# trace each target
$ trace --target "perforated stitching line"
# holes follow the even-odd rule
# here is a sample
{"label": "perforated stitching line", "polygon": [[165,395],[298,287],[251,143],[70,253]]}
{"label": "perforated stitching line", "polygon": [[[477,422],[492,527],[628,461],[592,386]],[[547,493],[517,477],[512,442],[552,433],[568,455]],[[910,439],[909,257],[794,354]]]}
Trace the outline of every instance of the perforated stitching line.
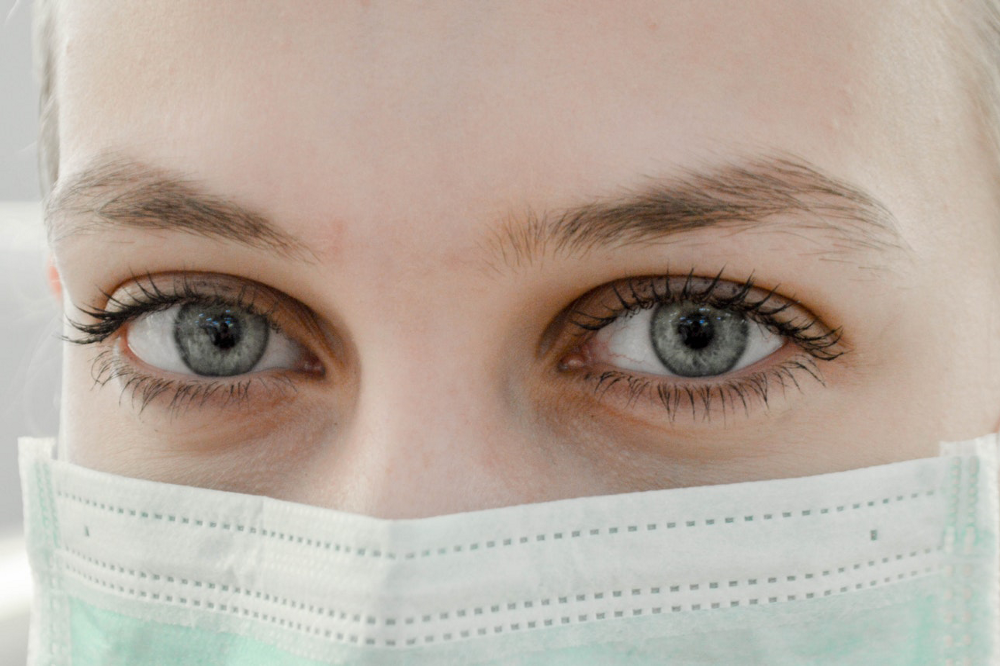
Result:
{"label": "perforated stitching line", "polygon": [[[432,643],[440,639],[444,642],[553,626],[557,620],[560,625],[640,616],[647,613],[653,615],[664,613],[665,605],[655,606],[631,607],[599,612],[581,614],[557,615],[543,619],[482,625],[474,629],[465,629],[454,632],[443,632],[439,635],[435,634],[413,635],[407,637],[382,639],[383,646],[392,648]],[[220,604],[174,595],[164,594],[155,599],[164,603],[186,605],[218,612],[235,614],[243,617],[262,620],[296,632],[308,634],[344,644],[358,644],[363,640],[365,645],[373,646],[379,644],[375,638],[298,622],[232,604]],[[70,565],[67,569],[92,583],[119,593],[134,596],[142,596],[136,590],[112,583],[78,570]],[[716,602],[705,608],[702,604],[676,605],[670,606],[669,612],[699,611],[723,608],[722,603]],[[777,597],[755,598],[748,600],[747,605],[757,606],[798,600],[794,594],[781,599]],[[853,589],[875,588],[893,581],[872,580],[866,585],[858,582]],[[825,589],[821,596],[832,596],[850,591],[850,586]],[[908,574],[898,574],[897,581],[921,575],[916,570]],[[810,599],[820,595],[815,593],[808,593],[802,599]],[[741,604],[736,600],[727,607],[736,607]],[[933,570],[929,566],[924,573]]]}
{"label": "perforated stitching line", "polygon": [[[297,609],[327,620],[366,626],[386,626],[404,630],[451,617],[488,616],[516,610],[577,605],[592,599],[598,601],[651,596],[660,597],[700,588],[723,589],[721,582],[695,583],[615,590],[512,602],[501,602],[474,607],[399,618],[382,618],[312,605],[256,590],[167,575],[142,572],[87,556],[67,548],[65,551],[101,569],[155,581],[162,580],[181,588],[208,590],[216,589],[240,595],[274,607]],[[880,562],[870,561],[841,566],[822,571],[768,578],[765,582],[755,578],[742,581],[728,581],[726,587],[753,587],[761,590],[761,595],[748,600],[746,605],[764,605],[798,600],[798,595],[768,596],[762,591],[769,585],[781,582],[827,577],[865,568],[873,568],[890,562],[932,554],[941,550],[928,548],[881,558]],[[150,593],[103,579],[68,564],[67,569],[93,583],[123,594],[171,603],[179,603],[224,612],[232,603],[224,604],[167,593]],[[830,587],[820,592],[809,592],[801,595],[802,600],[879,586],[931,573],[935,567],[927,566],[922,568],[860,583]],[[743,605],[738,601],[730,601],[728,607],[717,601],[705,607],[701,604],[670,605],[670,612],[707,610]],[[271,621],[265,613],[244,609],[244,616],[276,622],[291,629],[293,622],[274,614]],[[624,611],[615,610],[594,613],[595,620],[624,617]],[[304,631],[329,638],[334,630],[307,627]],[[643,607],[657,615],[665,605]],[[403,639],[385,639],[387,646],[392,647],[388,642]],[[341,630],[337,636],[350,636]],[[585,622],[587,614],[579,615]],[[416,644],[408,639],[407,645]],[[469,634],[466,629],[459,634]]]}
{"label": "perforated stitching line", "polygon": [[614,526],[602,528],[583,528],[529,536],[496,538],[473,543],[427,548],[402,554],[375,547],[356,547],[324,539],[308,537],[231,522],[210,521],[171,514],[162,514],[122,507],[59,491],[55,493],[60,497],[102,510],[143,519],[172,522],[189,526],[243,532],[356,556],[392,559],[414,559],[472,551],[519,545],[566,538],[579,538],[585,536],[622,535],[638,532],[643,527],[648,531],[686,527],[710,526],[732,524],[739,521],[772,520],[779,518],[809,518],[852,510],[863,510],[893,503],[899,503],[936,495],[935,489],[861,502],[850,503],[817,509],[807,509],[794,512],[777,512],[738,516],[727,516],[721,519],[710,518],[699,521],[667,521],[663,523],[649,523],[644,526],[636,525]]}

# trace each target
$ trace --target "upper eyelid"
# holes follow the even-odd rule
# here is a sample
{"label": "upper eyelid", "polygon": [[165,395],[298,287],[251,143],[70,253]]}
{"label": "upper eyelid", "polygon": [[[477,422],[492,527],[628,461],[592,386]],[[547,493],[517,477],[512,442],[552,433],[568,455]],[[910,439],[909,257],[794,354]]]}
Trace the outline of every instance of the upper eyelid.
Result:
{"label": "upper eyelid", "polygon": [[[141,277],[133,274],[131,281],[123,283],[110,292],[102,291],[102,299],[90,305],[76,306],[77,310],[92,321],[83,323],[67,316],[69,325],[83,335],[82,339],[63,336],[65,341],[83,345],[101,342],[111,336],[132,320],[145,314],[166,309],[183,303],[226,303],[265,316],[275,328],[284,328],[275,321],[277,312],[291,307],[282,303],[294,300],[278,291],[258,283],[237,277],[207,273],[185,274],[147,274]],[[258,302],[263,299],[270,307],[261,307]],[[161,285],[168,281],[172,284],[168,289]]]}
{"label": "upper eyelid", "polygon": [[[691,271],[686,275],[649,275],[629,277],[600,285],[578,298],[570,307],[571,312],[595,319],[616,319],[625,311],[636,311],[659,303],[670,302],[709,300],[716,302],[724,301],[731,305],[746,305],[748,296],[752,293],[760,293],[761,297],[748,303],[754,308],[765,306],[768,302],[781,303],[770,313],[775,314],[782,310],[801,305],[796,300],[780,295],[778,286],[767,289],[757,287],[753,275],[741,281],[722,279],[722,271],[711,277],[703,277]],[[591,308],[601,304],[605,305],[608,315],[604,317],[591,315],[581,308]],[[727,289],[731,292],[724,299],[717,293],[719,289]],[[678,289],[672,286],[671,281],[684,280]],[[618,306],[607,307],[607,303],[616,301]],[[615,298],[608,297],[609,291]],[[649,291],[645,295],[639,291]]]}
{"label": "upper eyelid", "polygon": [[[176,271],[140,274],[132,273],[130,279],[118,282],[112,290],[101,290],[102,299],[91,301],[92,305],[73,307],[84,315],[101,315],[109,310],[108,299],[130,288],[137,289],[140,284],[154,285],[170,296],[165,308],[184,300],[183,295],[173,297],[173,289],[189,296],[188,302],[204,302],[218,296],[227,301],[240,300],[234,297],[242,292],[244,304],[252,304],[256,314],[265,315],[275,327],[316,356],[321,365],[346,367],[351,357],[351,350],[334,326],[304,303],[280,289],[244,276],[206,271]],[[91,321],[76,321],[67,314],[66,321],[82,338],[66,335],[60,336],[63,341],[84,345],[100,342],[108,336],[96,339],[89,329]],[[127,322],[118,326],[109,334],[114,335]],[[136,315],[145,314],[139,310]]]}

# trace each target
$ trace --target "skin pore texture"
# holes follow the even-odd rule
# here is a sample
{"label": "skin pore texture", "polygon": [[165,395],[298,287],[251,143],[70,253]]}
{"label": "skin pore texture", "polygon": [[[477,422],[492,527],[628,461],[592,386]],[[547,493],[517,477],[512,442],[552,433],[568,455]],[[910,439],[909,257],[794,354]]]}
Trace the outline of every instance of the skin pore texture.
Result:
{"label": "skin pore texture", "polygon": [[[587,495],[809,475],[933,455],[939,441],[971,438],[995,430],[1000,419],[999,213],[994,165],[932,5],[897,2],[635,2],[624,12],[619,3],[174,2],[66,2],[58,10],[59,175],[48,218],[67,318],[85,325],[97,321],[85,313],[145,292],[197,291],[206,297],[249,293],[309,360],[240,377],[195,378],[152,368],[129,351],[128,323],[99,342],[66,346],[61,445],[75,463],[130,476],[258,494],[388,518],[409,518]],[[717,276],[724,285],[754,282],[752,299],[791,303],[783,315],[830,344],[822,351],[789,341],[776,352],[724,377],[690,379],[621,367],[607,338],[572,323],[605,316],[625,297],[704,289]],[[593,233],[577,243],[564,238],[585,221]],[[631,236],[640,217],[659,235]],[[750,207],[746,191],[771,197]]]}

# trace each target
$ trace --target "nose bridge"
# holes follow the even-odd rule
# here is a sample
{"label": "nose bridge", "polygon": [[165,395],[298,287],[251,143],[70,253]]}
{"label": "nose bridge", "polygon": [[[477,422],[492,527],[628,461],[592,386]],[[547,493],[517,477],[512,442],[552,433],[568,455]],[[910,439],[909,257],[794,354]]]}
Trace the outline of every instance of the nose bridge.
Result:
{"label": "nose bridge", "polygon": [[403,445],[407,441],[413,445],[426,444],[441,447],[444,443],[470,439],[489,418],[490,387],[486,383],[486,370],[459,347],[442,345],[449,348],[398,354],[371,361],[363,371],[355,414],[357,422],[393,446]]}
{"label": "nose bridge", "polygon": [[[494,282],[484,281],[470,262],[476,246],[462,225],[455,224],[455,233],[445,242],[438,236],[424,236],[416,228],[385,240],[388,246],[347,258],[358,298],[341,313],[350,333],[357,381],[349,410],[344,415],[321,474],[331,485],[328,495],[340,509],[387,518],[420,517],[497,506],[524,498],[524,469],[529,429],[520,427],[515,386],[508,378],[517,370],[507,352],[505,314],[499,313]],[[404,259],[389,265],[372,260],[385,251]]]}
{"label": "nose bridge", "polygon": [[340,438],[337,475],[353,481],[343,486],[351,491],[340,498],[344,509],[386,518],[420,517],[496,506],[509,490],[508,451],[513,433],[504,432],[505,415],[498,373],[467,324],[454,322],[462,316],[429,317],[411,326],[399,325],[413,314],[397,312],[392,321],[384,322],[378,332],[358,345],[360,380],[350,419]]}

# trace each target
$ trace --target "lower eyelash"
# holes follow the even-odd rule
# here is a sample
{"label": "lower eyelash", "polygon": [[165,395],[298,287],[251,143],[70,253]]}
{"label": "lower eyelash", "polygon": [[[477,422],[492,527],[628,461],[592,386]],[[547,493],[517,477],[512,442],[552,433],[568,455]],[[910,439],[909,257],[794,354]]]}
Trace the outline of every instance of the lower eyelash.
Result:
{"label": "lower eyelash", "polygon": [[748,417],[752,401],[757,401],[767,406],[774,390],[779,387],[783,396],[791,387],[801,393],[803,389],[797,377],[803,374],[825,386],[814,358],[806,356],[787,360],[774,366],[747,376],[710,384],[678,384],[658,381],[651,377],[640,377],[619,370],[584,371],[581,378],[594,384],[593,389],[598,398],[602,397],[615,386],[621,386],[625,394],[626,407],[630,407],[640,400],[649,400],[663,405],[672,423],[680,412],[690,410],[692,419],[697,420],[699,412],[703,421],[710,421],[713,417],[713,405],[718,400],[722,417],[726,418],[728,413],[741,411]]}
{"label": "lower eyelash", "polygon": [[203,406],[210,401],[223,408],[245,408],[249,403],[256,384],[267,384],[260,389],[280,399],[289,393],[298,392],[293,380],[283,376],[255,375],[233,381],[218,380],[190,381],[157,377],[144,373],[122,358],[118,349],[107,349],[97,354],[93,360],[92,377],[96,386],[102,387],[116,380],[121,386],[120,403],[128,393],[132,406],[137,407],[140,415],[154,400],[169,400],[165,408],[172,416],[190,406]]}

